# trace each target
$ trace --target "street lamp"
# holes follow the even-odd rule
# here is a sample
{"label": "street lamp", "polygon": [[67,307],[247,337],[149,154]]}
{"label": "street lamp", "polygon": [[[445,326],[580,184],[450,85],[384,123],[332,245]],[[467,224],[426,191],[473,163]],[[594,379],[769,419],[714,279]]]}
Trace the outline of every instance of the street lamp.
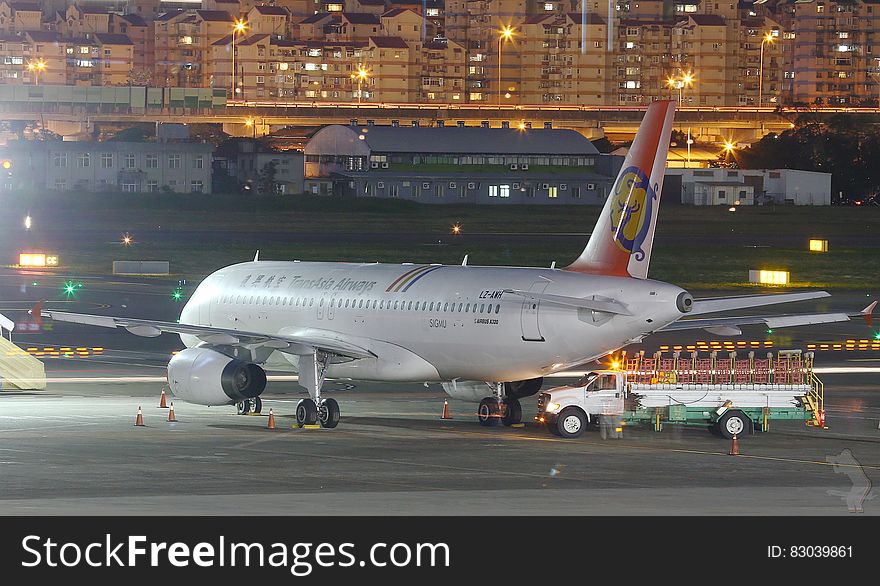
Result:
{"label": "street lamp", "polygon": [[32,61],[28,62],[27,67],[28,70],[34,73],[34,85],[38,85],[39,73],[46,69],[46,63],[42,58],[36,61]]}
{"label": "street lamp", "polygon": [[232,98],[236,99],[236,78],[237,78],[235,66],[235,44],[236,34],[244,33],[247,28],[247,22],[243,19],[235,19],[232,31]]}
{"label": "street lamp", "polygon": [[677,89],[679,93],[679,106],[681,106],[683,102],[683,89],[686,87],[692,87],[694,80],[694,75],[689,71],[684,73],[679,77],[669,77],[666,81],[667,86],[671,89]]}
{"label": "street lamp", "polygon": [[256,136],[256,129],[255,120],[252,118],[248,118],[245,122],[246,127],[254,129],[253,130],[253,137],[255,140]]}
{"label": "street lamp", "polygon": [[759,90],[758,107],[762,107],[763,79],[763,63],[764,47],[765,43],[773,43],[774,39],[773,35],[768,31],[763,38],[760,47],[760,58],[759,81]]}
{"label": "street lamp", "polygon": [[498,50],[498,105],[501,106],[502,90],[502,51],[503,43],[512,39],[515,33],[515,29],[509,26],[505,26],[499,31]]}
{"label": "street lamp", "polygon": [[357,79],[358,87],[358,103],[361,103],[362,93],[362,84],[368,79],[369,75],[369,71],[364,68],[362,64],[358,64],[356,72],[352,73],[350,77],[353,79]]}

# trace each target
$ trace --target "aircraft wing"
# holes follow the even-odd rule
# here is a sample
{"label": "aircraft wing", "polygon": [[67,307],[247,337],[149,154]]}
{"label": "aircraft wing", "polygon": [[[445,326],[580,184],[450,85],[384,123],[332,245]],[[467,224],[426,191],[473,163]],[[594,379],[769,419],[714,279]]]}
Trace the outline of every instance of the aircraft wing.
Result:
{"label": "aircraft wing", "polygon": [[682,319],[671,324],[659,330],[663,332],[702,329],[718,335],[738,335],[742,333],[740,326],[762,324],[771,329],[798,326],[849,321],[855,317],[861,317],[872,324],[872,314],[877,304],[876,300],[860,312],[856,313],[842,313],[787,314],[781,315],[747,316],[710,318]]}
{"label": "aircraft wing", "polygon": [[149,320],[82,314],[42,310],[40,316],[57,321],[83,324],[109,328],[123,328],[133,334],[144,337],[157,337],[163,332],[192,335],[209,344],[216,345],[250,347],[265,346],[290,354],[308,354],[316,350],[342,357],[354,359],[376,357],[369,350],[335,338],[312,335],[307,336],[268,334],[242,331],[225,328]]}
{"label": "aircraft wing", "polygon": [[824,291],[740,296],[726,297],[714,297],[695,300],[690,315],[697,315],[763,306],[829,297],[831,295]]}

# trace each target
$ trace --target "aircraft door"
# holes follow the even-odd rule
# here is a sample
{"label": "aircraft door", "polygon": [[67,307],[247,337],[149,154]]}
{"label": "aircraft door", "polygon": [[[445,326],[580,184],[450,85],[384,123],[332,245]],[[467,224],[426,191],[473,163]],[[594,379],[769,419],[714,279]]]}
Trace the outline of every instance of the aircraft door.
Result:
{"label": "aircraft door", "polygon": [[318,320],[324,320],[324,306],[327,301],[326,296],[322,296],[317,303],[316,316]]}
{"label": "aircraft door", "polygon": [[[522,339],[525,341],[545,341],[540,331],[539,320],[540,300],[525,298],[522,305],[521,316]],[[541,280],[533,283],[529,289],[529,293],[543,293],[549,284],[549,281]]]}
{"label": "aircraft door", "polygon": [[200,300],[198,304],[198,316],[199,324],[210,326],[214,323],[220,321],[220,309],[219,304],[222,293],[222,286],[225,279],[224,275],[216,275],[211,277],[210,286],[206,293]]}
{"label": "aircraft door", "polygon": [[334,319],[335,315],[335,305],[341,301],[334,296],[330,296],[329,306],[327,312],[327,316],[328,320]]}

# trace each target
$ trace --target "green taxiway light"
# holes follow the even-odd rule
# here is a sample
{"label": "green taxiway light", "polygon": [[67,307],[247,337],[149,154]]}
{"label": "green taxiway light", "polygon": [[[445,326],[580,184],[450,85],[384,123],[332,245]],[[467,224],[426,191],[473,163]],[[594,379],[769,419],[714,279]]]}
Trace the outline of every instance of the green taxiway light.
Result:
{"label": "green taxiway light", "polygon": [[172,295],[173,299],[177,301],[181,300],[182,296],[182,292],[179,290],[175,290]]}
{"label": "green taxiway light", "polygon": [[876,340],[880,340],[880,332],[876,332],[878,333],[875,333],[874,338]]}
{"label": "green taxiway light", "polygon": [[767,334],[772,334],[773,332],[773,330],[772,329],[768,329],[767,332]]}

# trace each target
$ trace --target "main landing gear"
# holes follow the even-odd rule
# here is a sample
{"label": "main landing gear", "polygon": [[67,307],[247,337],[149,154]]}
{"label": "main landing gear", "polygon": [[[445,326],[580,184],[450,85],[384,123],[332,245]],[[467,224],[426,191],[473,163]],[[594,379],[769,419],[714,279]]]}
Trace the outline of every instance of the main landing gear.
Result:
{"label": "main landing gear", "polygon": [[296,408],[296,423],[301,426],[319,424],[324,428],[334,428],[338,425],[340,418],[340,409],[337,401],[331,398],[325,399],[321,398],[321,389],[324,382],[326,369],[329,364],[329,355],[321,352],[314,352],[310,354],[300,356],[300,366],[299,383],[308,390],[310,397],[299,401]]}
{"label": "main landing gear", "polygon": [[258,397],[250,399],[246,399],[237,403],[237,412],[239,415],[260,414],[262,409],[262,400]]}
{"label": "main landing gear", "polygon": [[522,408],[518,399],[506,396],[505,387],[504,383],[491,383],[493,390],[493,396],[482,399],[478,408],[478,418],[480,425],[489,427],[496,426],[501,423],[505,426],[511,426],[521,423],[522,419]]}

